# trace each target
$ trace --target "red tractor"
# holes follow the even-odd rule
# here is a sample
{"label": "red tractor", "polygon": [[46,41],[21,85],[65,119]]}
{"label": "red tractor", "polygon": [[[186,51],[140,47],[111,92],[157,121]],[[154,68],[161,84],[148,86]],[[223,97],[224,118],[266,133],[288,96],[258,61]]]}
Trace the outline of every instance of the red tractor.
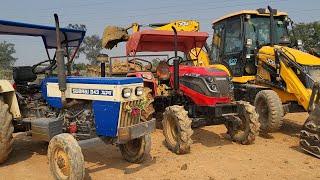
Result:
{"label": "red tractor", "polygon": [[[192,128],[203,126],[223,124],[227,127],[228,133],[233,141],[243,144],[250,144],[254,141],[260,126],[255,108],[247,102],[233,100],[233,85],[226,72],[213,68],[198,67],[190,65],[194,61],[198,59],[183,58],[177,54],[179,53],[189,54],[192,49],[196,49],[195,57],[198,57],[200,51],[203,47],[209,34],[202,32],[177,32],[173,27],[174,31],[148,30],[133,33],[126,44],[127,62],[141,66],[141,71],[131,70],[125,74],[128,76],[135,76],[144,78],[144,85],[150,90],[146,99],[154,99],[151,101],[146,101],[145,114],[152,114],[158,119],[162,120],[163,130],[168,149],[178,154],[184,154],[189,152],[192,143],[191,136],[193,132]],[[149,60],[142,55],[137,55],[138,52],[174,52],[174,56],[158,63],[156,70],[152,73],[153,67]],[[112,64],[109,69],[112,71]],[[144,64],[147,68],[143,68]],[[148,113],[148,109],[152,110]]]}

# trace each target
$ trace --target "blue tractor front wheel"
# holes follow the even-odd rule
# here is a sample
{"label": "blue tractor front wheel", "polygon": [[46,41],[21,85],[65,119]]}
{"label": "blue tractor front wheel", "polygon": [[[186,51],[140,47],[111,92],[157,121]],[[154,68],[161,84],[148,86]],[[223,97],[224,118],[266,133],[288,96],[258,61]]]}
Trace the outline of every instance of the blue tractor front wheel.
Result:
{"label": "blue tractor front wheel", "polygon": [[48,154],[49,166],[54,179],[59,179],[59,180],[63,179],[68,180],[80,180],[84,179],[85,171],[84,162],[84,158],[82,153],[81,148],[76,140],[72,135],[67,133],[63,133],[55,136],[50,140],[48,148]]}

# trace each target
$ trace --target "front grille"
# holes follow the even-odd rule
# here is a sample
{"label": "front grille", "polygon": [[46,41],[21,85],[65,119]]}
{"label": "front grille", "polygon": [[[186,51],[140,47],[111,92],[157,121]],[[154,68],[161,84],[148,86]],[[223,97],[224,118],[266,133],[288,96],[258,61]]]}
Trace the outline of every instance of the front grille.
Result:
{"label": "front grille", "polygon": [[139,123],[140,121],[140,115],[135,117],[132,116],[130,110],[127,109],[138,107],[141,102],[141,100],[134,100],[136,101],[131,101],[122,103],[121,113],[120,122],[120,127],[125,127],[134,125]]}
{"label": "front grille", "polygon": [[226,97],[231,96],[229,95],[233,93],[230,93],[231,89],[230,90],[231,82],[227,80],[215,80],[215,82],[220,93],[221,98],[222,97]]}

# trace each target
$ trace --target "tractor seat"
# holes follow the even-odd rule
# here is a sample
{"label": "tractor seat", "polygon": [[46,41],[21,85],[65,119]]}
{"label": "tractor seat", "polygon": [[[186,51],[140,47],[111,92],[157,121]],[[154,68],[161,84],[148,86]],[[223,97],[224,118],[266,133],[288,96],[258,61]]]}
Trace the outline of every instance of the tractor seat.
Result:
{"label": "tractor seat", "polygon": [[14,81],[18,84],[24,83],[31,82],[35,81],[37,79],[37,75],[32,72],[32,67],[30,66],[22,66],[18,67],[14,67],[13,70],[13,77]]}

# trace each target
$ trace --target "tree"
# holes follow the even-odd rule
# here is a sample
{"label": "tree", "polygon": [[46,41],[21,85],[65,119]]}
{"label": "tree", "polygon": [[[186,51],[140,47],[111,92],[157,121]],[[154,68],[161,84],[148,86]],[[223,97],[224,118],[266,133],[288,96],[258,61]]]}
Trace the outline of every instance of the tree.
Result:
{"label": "tree", "polygon": [[320,21],[315,21],[317,22],[305,23],[299,23],[295,25],[293,31],[294,35],[291,33],[292,34],[291,39],[294,40],[302,40],[304,45],[304,48],[308,51],[314,51],[318,52],[320,51],[319,46],[320,48]]}
{"label": "tree", "polygon": [[13,57],[13,54],[17,53],[14,47],[15,45],[11,43],[6,42],[8,41],[2,41],[4,42],[0,42],[0,65],[1,69],[7,69],[13,66],[17,58]]}
{"label": "tree", "polygon": [[[81,30],[86,31],[87,29],[86,30],[86,25],[82,24],[68,24],[68,26],[66,26],[66,28],[71,29],[77,30]],[[69,46],[68,52],[69,56],[72,56],[74,52],[76,49],[77,48],[70,48]],[[79,50],[75,56],[75,59],[79,58],[80,51],[79,53]]]}
{"label": "tree", "polygon": [[79,52],[84,54],[86,57],[86,58],[90,63],[90,64],[94,65],[98,64],[97,57],[101,52],[102,48],[101,39],[98,35],[92,35],[84,38],[83,42],[79,50]]}

